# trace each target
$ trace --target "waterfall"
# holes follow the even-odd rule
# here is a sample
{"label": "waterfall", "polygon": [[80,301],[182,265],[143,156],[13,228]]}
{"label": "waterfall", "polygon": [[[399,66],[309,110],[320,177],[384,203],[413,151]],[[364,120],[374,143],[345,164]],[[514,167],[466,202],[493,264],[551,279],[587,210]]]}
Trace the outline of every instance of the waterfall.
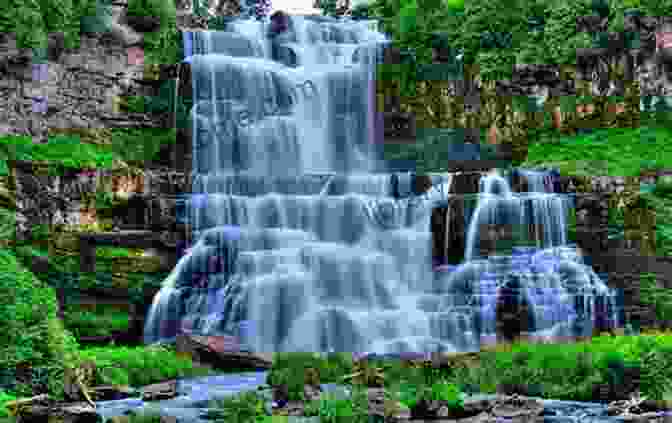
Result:
{"label": "waterfall", "polygon": [[[431,175],[431,188],[421,195],[413,192],[414,173],[377,172],[380,159],[372,145],[374,69],[387,40],[365,24],[322,17],[290,17],[286,30],[269,38],[269,21],[236,20],[226,30],[184,33],[186,58],[191,67],[194,104],[191,113],[193,144],[193,193],[188,204],[195,243],[164,282],[151,307],[145,328],[145,343],[173,339],[181,329],[207,335],[234,334],[253,351],[449,352],[479,349],[481,336],[494,334],[497,298],[500,289],[520,289],[533,310],[530,317],[539,331],[572,332],[574,323],[594,321],[590,299],[610,294],[602,282],[566,250],[563,198],[538,188],[532,177],[533,193],[512,193],[510,183],[496,172],[481,178],[482,197],[468,227],[466,261],[451,272],[432,271],[431,210],[449,199],[453,173]],[[479,225],[535,225],[543,230],[532,240],[539,249],[536,255],[485,258],[476,256]],[[559,249],[566,255],[554,261],[545,256]],[[515,265],[525,265],[525,272],[515,270]]]}

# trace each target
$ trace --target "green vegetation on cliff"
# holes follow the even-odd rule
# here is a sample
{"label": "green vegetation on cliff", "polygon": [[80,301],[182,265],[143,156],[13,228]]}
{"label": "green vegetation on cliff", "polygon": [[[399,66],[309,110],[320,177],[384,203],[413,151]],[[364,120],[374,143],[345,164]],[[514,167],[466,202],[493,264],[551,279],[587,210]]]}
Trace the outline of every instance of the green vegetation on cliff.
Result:
{"label": "green vegetation on cliff", "polygon": [[[66,48],[79,48],[80,36],[83,32],[106,32],[110,30],[112,6],[110,0],[5,0],[0,11],[0,33],[12,34],[16,36],[18,48],[32,48],[37,58],[43,60],[49,34],[63,33]],[[181,47],[177,40],[175,3],[171,0],[128,0],[128,15],[143,16],[154,16],[160,18],[160,27],[157,31],[145,34],[144,41],[146,63],[176,63],[180,60],[179,51]]]}

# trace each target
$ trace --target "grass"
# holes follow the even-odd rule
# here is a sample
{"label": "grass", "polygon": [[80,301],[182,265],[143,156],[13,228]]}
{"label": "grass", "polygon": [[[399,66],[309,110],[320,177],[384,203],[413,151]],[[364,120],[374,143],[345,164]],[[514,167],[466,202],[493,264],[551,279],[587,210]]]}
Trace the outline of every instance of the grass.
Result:
{"label": "grass", "polygon": [[[588,341],[565,344],[542,344],[522,342],[510,345],[501,345],[494,349],[481,351],[479,366],[457,368],[449,372],[428,369],[416,371],[410,370],[397,360],[373,363],[384,368],[386,387],[396,386],[406,380],[444,380],[457,385],[464,391],[469,391],[478,386],[478,392],[495,393],[499,385],[514,384],[535,384],[541,386],[540,396],[552,393],[548,398],[572,400],[588,400],[593,383],[605,382],[607,364],[615,357],[626,365],[639,366],[645,372],[648,366],[659,365],[643,362],[643,357],[653,350],[666,354],[672,350],[672,333],[648,333],[640,336],[597,336]],[[320,372],[320,380],[324,383],[340,382],[339,377],[351,371],[348,364],[315,358],[307,360],[304,353],[279,354],[269,377],[268,384],[286,383],[295,399],[301,397],[298,387],[303,386],[303,372],[297,370],[311,367],[322,369],[341,369],[341,373],[332,371]],[[656,379],[642,379],[643,393],[655,398],[655,388],[665,380],[672,380],[672,371],[660,370]],[[667,355],[659,364],[662,368],[664,364],[671,365],[672,355]]]}
{"label": "grass", "polygon": [[[556,167],[564,175],[591,176],[639,176],[642,170],[672,169],[672,129],[650,119],[642,120],[643,124],[638,128],[618,128],[597,130],[587,135],[579,135],[571,137],[558,135],[557,131],[546,131],[538,135],[537,142],[530,143],[527,160],[521,166],[528,167]],[[672,190],[661,183],[650,193],[642,193],[642,198],[656,213],[656,253],[660,256],[672,256]]]}
{"label": "grass", "polygon": [[131,386],[135,388],[176,378],[185,377],[203,376],[213,374],[211,369],[194,366],[194,364],[190,358],[178,357],[173,349],[164,345],[128,347],[102,347],[82,348],[79,353],[82,359],[95,361],[97,367],[100,384],[107,384]]}
{"label": "grass", "polygon": [[176,131],[172,129],[154,128],[116,128],[111,130],[111,144],[93,144],[81,142],[80,135],[58,135],[50,136],[47,143],[34,145],[32,137],[22,136],[0,136],[0,176],[8,175],[8,160],[15,160],[41,162],[47,162],[54,165],[49,170],[56,173],[61,172],[63,168],[78,169],[112,169],[116,161],[122,161],[143,166],[145,161],[150,160],[157,154],[162,145],[175,142]]}
{"label": "grass", "polygon": [[549,142],[536,142],[529,145],[527,161],[522,165],[527,167],[542,166],[557,167],[563,174],[591,176],[638,176],[643,168],[672,168],[672,129],[653,125],[633,128],[601,129],[587,135],[556,138]]}
{"label": "grass", "polygon": [[110,335],[114,332],[128,330],[129,326],[129,312],[120,310],[107,306],[96,305],[95,311],[86,310],[82,309],[78,304],[66,306],[64,316],[64,321],[65,327],[69,330],[78,338]]}

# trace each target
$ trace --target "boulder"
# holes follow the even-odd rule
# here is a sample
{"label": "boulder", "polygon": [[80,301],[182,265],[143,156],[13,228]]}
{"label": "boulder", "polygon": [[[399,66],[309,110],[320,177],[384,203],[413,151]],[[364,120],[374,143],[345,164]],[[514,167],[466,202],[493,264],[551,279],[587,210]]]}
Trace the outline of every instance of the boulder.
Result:
{"label": "boulder", "polygon": [[45,422],[46,421],[58,423],[98,423],[99,417],[94,407],[85,402],[65,403],[57,404],[50,400],[47,395],[42,395],[35,397],[16,401],[8,407],[16,413],[16,422],[19,423]]}
{"label": "boulder", "polygon": [[272,365],[272,360],[269,355],[243,351],[240,350],[240,345],[237,338],[233,336],[199,336],[186,333],[182,333],[177,335],[176,348],[178,353],[190,355],[194,361],[220,369],[233,368],[270,369]]}
{"label": "boulder", "polygon": [[321,392],[321,389],[319,385],[315,386],[307,385],[308,384],[304,385],[304,396],[307,402],[308,401],[314,401],[319,400]]}
{"label": "boulder", "polygon": [[171,380],[163,382],[146,386],[142,388],[142,397],[143,401],[154,401],[167,399],[174,398],[177,394],[177,380]]}
{"label": "boulder", "polygon": [[112,385],[102,385],[100,386],[92,387],[89,391],[92,398],[96,401],[102,401],[119,400],[129,398],[134,396],[138,393],[136,390],[128,386]]}
{"label": "boulder", "polygon": [[544,408],[543,403],[537,400],[519,397],[514,395],[494,406],[491,413],[498,419],[505,419],[512,422],[520,422],[535,421],[536,416],[540,415]]}
{"label": "boulder", "polygon": [[147,33],[152,32],[156,30],[160,27],[160,18],[156,16],[142,16],[126,15],[126,22],[131,28],[140,33]]}

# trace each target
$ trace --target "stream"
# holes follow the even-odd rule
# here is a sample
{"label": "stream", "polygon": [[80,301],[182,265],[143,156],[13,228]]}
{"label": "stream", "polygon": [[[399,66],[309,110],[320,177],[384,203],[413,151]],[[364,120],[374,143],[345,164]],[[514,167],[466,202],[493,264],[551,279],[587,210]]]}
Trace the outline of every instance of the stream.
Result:
{"label": "stream", "polygon": [[[176,423],[202,423],[210,421],[199,416],[207,409],[208,401],[223,398],[244,391],[255,390],[265,382],[268,371],[252,371],[243,373],[217,375],[182,379],[178,380],[177,387],[178,396],[171,399],[145,402],[139,398],[131,398],[123,400],[105,401],[96,402],[98,414],[103,418],[103,422],[107,422],[110,417],[126,415],[129,411],[138,412],[152,411],[164,416],[170,416],[178,418]],[[631,421],[621,417],[607,416],[606,404],[542,399],[544,410],[541,422],[548,423],[605,423]],[[672,412],[658,413],[659,417],[654,421],[672,423]],[[323,391],[343,391],[342,386],[331,384],[321,384]],[[484,394],[469,397],[475,399],[494,398],[496,395]],[[272,406],[270,397],[267,403],[267,411]]]}

